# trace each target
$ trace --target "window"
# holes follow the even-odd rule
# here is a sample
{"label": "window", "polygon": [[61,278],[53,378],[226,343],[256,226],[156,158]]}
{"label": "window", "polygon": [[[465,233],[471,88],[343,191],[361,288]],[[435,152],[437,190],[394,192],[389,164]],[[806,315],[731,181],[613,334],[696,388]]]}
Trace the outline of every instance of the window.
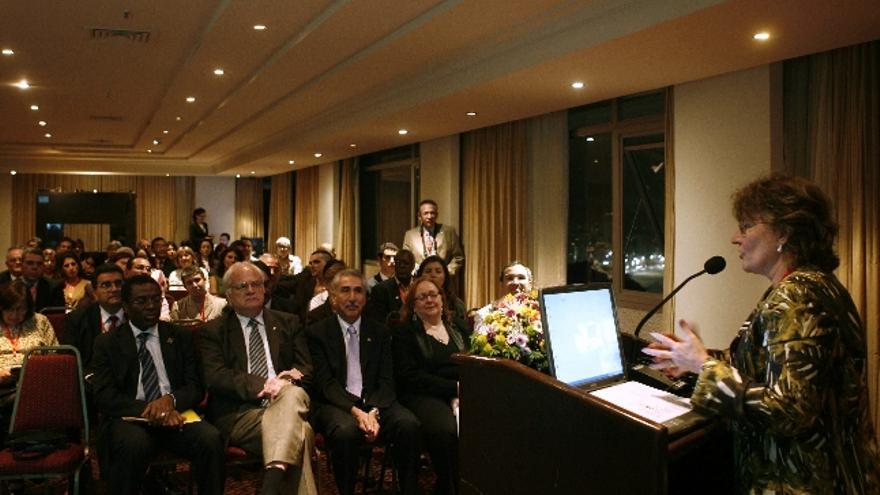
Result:
{"label": "window", "polygon": [[570,150],[568,247],[567,283],[611,282],[621,304],[636,308],[646,308],[658,301],[662,293],[665,264],[666,173],[665,112],[666,90],[618,98],[569,110]]}
{"label": "window", "polygon": [[414,145],[377,152],[360,157],[361,241],[361,257],[366,263],[375,262],[377,246],[382,243],[389,241],[401,246],[404,234],[412,225],[413,214],[418,183],[419,150],[418,145]]}

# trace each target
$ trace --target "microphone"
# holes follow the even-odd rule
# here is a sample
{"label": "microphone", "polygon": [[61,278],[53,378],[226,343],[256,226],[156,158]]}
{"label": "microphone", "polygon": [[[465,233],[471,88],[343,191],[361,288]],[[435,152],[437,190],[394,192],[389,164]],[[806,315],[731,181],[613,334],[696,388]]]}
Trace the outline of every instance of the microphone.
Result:
{"label": "microphone", "polygon": [[637,339],[642,328],[653,315],[669,300],[691,280],[706,273],[713,275],[718,273],[724,270],[726,266],[726,260],[721,256],[713,256],[706,261],[702,270],[690,276],[683,281],[676,287],[652,309],[646,314],[638,324],[633,334]]}

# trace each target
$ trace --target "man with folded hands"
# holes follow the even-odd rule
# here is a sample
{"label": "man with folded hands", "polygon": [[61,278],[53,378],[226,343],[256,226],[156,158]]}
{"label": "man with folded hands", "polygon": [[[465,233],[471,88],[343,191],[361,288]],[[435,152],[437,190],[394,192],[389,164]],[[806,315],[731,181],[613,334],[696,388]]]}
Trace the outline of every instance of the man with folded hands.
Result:
{"label": "man with folded hands", "polygon": [[263,272],[250,261],[234,263],[225,273],[223,279],[228,305],[220,317],[207,323],[202,331],[201,356],[209,394],[208,415],[232,445],[240,447],[252,455],[261,455],[265,466],[262,485],[262,494],[284,493],[317,494],[311,466],[313,433],[308,423],[309,397],[305,390],[311,379],[312,365],[304,333],[295,315],[265,308],[265,280]]}
{"label": "man with folded hands", "polygon": [[151,459],[161,449],[166,449],[191,460],[199,494],[223,494],[225,453],[221,435],[213,425],[202,421],[186,423],[182,413],[197,406],[204,396],[192,336],[188,331],[159,320],[162,296],[158,283],[148,275],[136,275],[125,281],[122,290],[122,301],[128,321],[114,330],[96,337],[92,360],[94,401],[105,418],[99,430],[98,442],[102,471],[108,479],[109,494],[138,494]]}

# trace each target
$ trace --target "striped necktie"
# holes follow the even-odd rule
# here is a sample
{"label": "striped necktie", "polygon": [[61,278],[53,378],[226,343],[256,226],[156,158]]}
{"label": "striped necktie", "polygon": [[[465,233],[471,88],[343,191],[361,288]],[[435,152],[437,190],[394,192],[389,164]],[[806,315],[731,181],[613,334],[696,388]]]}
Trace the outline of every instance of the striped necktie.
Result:
{"label": "striped necktie", "polygon": [[259,332],[259,323],[256,319],[251,318],[248,324],[250,331],[248,347],[250,362],[250,373],[267,379],[268,375],[267,363],[263,341]]}
{"label": "striped necktie", "polygon": [[147,339],[151,336],[148,332],[141,332],[138,336],[139,343],[138,352],[138,356],[141,367],[141,381],[143,388],[145,401],[149,403],[159,398],[161,394],[159,386],[158,376],[153,358],[146,346]]}

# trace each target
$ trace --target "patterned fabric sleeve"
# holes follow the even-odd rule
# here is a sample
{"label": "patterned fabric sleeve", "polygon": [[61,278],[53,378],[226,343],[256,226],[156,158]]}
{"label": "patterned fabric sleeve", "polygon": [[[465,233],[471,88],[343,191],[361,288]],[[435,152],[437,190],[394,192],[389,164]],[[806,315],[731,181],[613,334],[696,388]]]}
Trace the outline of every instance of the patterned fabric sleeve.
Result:
{"label": "patterned fabric sleeve", "polygon": [[694,406],[725,416],[781,436],[796,435],[813,425],[822,408],[828,368],[833,358],[834,335],[829,327],[820,323],[825,317],[808,291],[801,290],[792,283],[772,292],[762,304],[752,321],[753,326],[764,331],[752,336],[762,341],[754,343],[759,352],[745,358],[755,360],[746,366],[757,381],[749,380],[748,376],[727,362],[712,359],[703,365],[692,399]]}

